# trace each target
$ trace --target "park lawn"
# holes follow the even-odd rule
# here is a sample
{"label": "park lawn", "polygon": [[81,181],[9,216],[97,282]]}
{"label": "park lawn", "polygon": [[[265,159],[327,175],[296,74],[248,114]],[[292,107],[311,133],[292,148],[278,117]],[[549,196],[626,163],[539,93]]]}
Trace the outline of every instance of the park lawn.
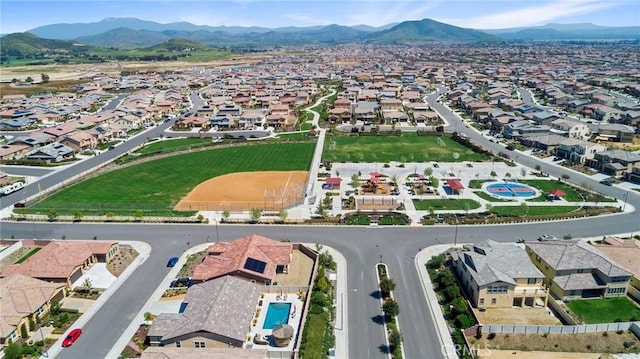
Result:
{"label": "park lawn", "polygon": [[327,354],[323,352],[323,344],[325,336],[325,332],[328,322],[327,317],[327,313],[314,314],[310,313],[307,317],[307,322],[304,329],[301,352],[302,352],[300,357],[306,359],[323,359],[327,358]]}
{"label": "park lawn", "polygon": [[567,303],[568,307],[587,324],[604,323],[611,323],[617,321],[627,322],[640,320],[640,309],[626,297],[619,297],[615,298],[608,298],[577,300],[572,300]]}
{"label": "park lawn", "polygon": [[558,189],[562,190],[567,195],[563,198],[567,201],[572,202],[583,202],[583,197],[576,189],[569,185],[558,181],[552,180],[537,180],[533,179],[531,180],[520,180],[519,183],[526,184],[535,188],[542,192],[542,195],[527,201],[539,202],[543,201],[547,201],[546,194],[548,194],[550,190]]}
{"label": "park lawn", "polygon": [[526,215],[531,216],[537,216],[556,215],[570,213],[581,208],[580,206],[533,206],[527,205],[526,207],[520,206],[492,206],[490,211],[500,216],[522,216]]}
{"label": "park lawn", "polygon": [[208,145],[212,145],[213,141],[209,138],[181,138],[177,139],[164,140],[153,142],[148,144],[136,152],[137,153],[143,155],[149,154],[171,152],[180,150],[184,149],[188,149],[192,147],[202,147]]}
{"label": "park lawn", "polygon": [[367,163],[396,161],[401,162],[425,162],[429,161],[446,162],[479,161],[484,161],[486,157],[471,150],[454,141],[448,136],[419,136],[415,133],[408,132],[398,136],[326,136],[323,152],[323,160],[337,162],[363,162]]}
{"label": "park lawn", "polygon": [[510,200],[508,199],[502,199],[494,197],[483,191],[473,191],[473,194],[487,201],[492,202],[510,202]]}
{"label": "park lawn", "polygon": [[480,203],[476,201],[469,199],[437,199],[415,200],[414,198],[413,202],[416,210],[469,210],[476,209],[480,207]]}
{"label": "park lawn", "polygon": [[315,143],[274,143],[237,146],[190,153],[159,159],[120,169],[83,181],[57,192],[51,196],[33,205],[28,209],[45,210],[81,210],[86,215],[100,213],[137,210],[150,211],[171,211],[174,205],[193,188],[200,183],[211,178],[235,172],[268,171],[285,171],[308,170],[312,159]]}

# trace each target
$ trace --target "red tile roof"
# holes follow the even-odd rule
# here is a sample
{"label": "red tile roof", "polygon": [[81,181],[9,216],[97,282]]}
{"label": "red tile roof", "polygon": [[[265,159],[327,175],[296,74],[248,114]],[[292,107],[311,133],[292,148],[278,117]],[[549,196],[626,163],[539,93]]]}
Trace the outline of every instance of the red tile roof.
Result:
{"label": "red tile roof", "polygon": [[20,264],[11,265],[5,268],[0,275],[0,277],[5,277],[15,274],[21,274],[35,278],[54,278],[67,279],[77,267],[83,265],[84,262],[94,254],[106,254],[109,250],[117,242],[79,241],[52,241],[24,262]]}
{"label": "red tile roof", "polygon": [[[286,265],[290,263],[293,244],[280,242],[257,234],[253,234],[230,242],[217,242],[207,249],[207,255],[201,264],[194,269],[193,280],[208,280],[234,273],[239,273],[265,280],[272,280],[276,272],[277,265]],[[244,268],[246,262],[249,257],[265,263],[264,271],[260,273]]]}
{"label": "red tile roof", "polygon": [[447,180],[446,181],[447,185],[453,190],[457,190],[464,189],[464,187],[460,181],[459,179],[449,179]]}

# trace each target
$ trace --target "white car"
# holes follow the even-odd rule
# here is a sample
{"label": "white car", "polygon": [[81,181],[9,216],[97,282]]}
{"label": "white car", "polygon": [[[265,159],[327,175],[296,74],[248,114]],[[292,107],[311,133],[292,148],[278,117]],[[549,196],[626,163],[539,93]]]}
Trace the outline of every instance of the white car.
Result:
{"label": "white car", "polygon": [[17,191],[23,188],[24,186],[23,182],[14,182],[2,188],[0,193],[5,196]]}

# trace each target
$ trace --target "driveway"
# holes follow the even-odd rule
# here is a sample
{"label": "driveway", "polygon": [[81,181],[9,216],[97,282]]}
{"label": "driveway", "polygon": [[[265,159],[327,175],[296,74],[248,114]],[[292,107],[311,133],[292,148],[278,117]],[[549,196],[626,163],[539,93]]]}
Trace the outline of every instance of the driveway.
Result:
{"label": "driveway", "polygon": [[82,287],[84,282],[86,278],[90,279],[93,288],[104,289],[108,288],[117,278],[107,270],[106,263],[96,263],[87,271],[76,281],[72,284],[72,288]]}

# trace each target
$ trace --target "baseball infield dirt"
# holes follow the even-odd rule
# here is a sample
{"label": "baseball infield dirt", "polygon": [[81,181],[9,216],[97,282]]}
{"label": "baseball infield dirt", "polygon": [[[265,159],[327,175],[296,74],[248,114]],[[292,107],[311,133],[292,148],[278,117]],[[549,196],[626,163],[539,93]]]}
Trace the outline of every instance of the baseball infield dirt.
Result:
{"label": "baseball infield dirt", "polygon": [[230,211],[244,211],[254,208],[270,211],[278,211],[302,202],[308,174],[307,171],[270,171],[268,172],[251,172],[235,173],[212,178],[198,185],[173,208],[177,210]]}

